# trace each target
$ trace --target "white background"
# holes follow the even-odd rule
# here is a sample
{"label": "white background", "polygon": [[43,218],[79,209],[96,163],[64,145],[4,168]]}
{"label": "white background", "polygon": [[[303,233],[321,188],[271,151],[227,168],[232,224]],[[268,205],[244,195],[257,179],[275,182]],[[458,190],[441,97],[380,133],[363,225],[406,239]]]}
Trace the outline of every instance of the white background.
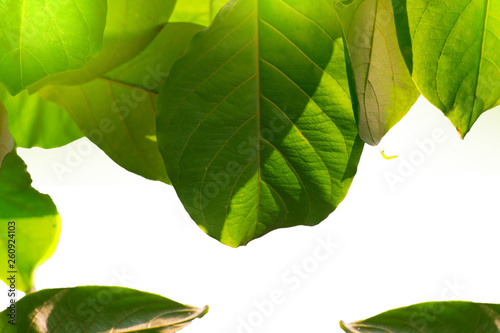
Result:
{"label": "white background", "polygon": [[[308,332],[321,333],[342,332],[337,323],[341,320],[349,322],[369,317],[390,309],[426,301],[456,299],[480,302],[500,303],[500,194],[500,108],[484,113],[464,142],[441,112],[421,98],[408,115],[384,138],[383,145],[388,155],[399,155],[398,159],[384,160],[377,148],[366,146],[352,187],[345,200],[329,218],[316,227],[298,227],[273,232],[239,249],[230,248],[205,235],[185,212],[172,187],[143,179],[120,168],[85,138],[58,150],[20,149],[20,154],[27,164],[37,190],[51,195],[64,220],[59,247],[53,257],[39,269],[36,278],[37,289],[68,287],[83,285],[121,285],[162,295],[182,303],[198,306],[210,305],[210,313],[181,332],[190,333],[299,333]],[[331,254],[318,248],[322,242],[333,242],[339,245]],[[57,174],[54,165],[71,164],[71,173]],[[272,293],[282,293],[281,302],[269,307]],[[440,133],[440,142],[429,143],[434,133]],[[301,277],[295,273],[298,267],[309,272]],[[425,144],[426,149],[419,148],[417,141]],[[256,303],[266,305],[263,311]]]}

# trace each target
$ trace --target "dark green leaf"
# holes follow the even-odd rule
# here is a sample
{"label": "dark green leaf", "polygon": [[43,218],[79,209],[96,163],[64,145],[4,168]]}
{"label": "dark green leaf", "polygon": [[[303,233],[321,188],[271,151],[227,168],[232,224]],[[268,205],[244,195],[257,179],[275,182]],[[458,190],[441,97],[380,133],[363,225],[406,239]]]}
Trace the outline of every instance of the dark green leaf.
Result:
{"label": "dark green leaf", "polygon": [[333,4],[311,0],[241,0],[230,2],[219,14],[211,27],[195,36],[186,55],[175,64],[160,94],[158,102],[158,141],[169,175],[182,202],[193,219],[211,236],[230,246],[240,246],[277,228],[317,224],[327,217],[344,198],[353,178],[362,149],[352,108],[346,71],[341,25],[335,18]]}
{"label": "dark green leaf", "polygon": [[5,0],[0,3],[0,32],[0,82],[4,83],[11,94],[15,95],[26,88],[42,79],[58,73],[82,68],[88,60],[97,54],[101,50],[103,33],[105,25],[107,5],[106,0],[76,0],[72,1],[48,0],[44,1],[34,0]]}
{"label": "dark green leaf", "polygon": [[[34,271],[54,253],[59,239],[61,224],[60,217],[54,204],[49,196],[41,193],[31,187],[32,180],[22,159],[13,151],[5,157],[0,173],[0,257],[4,260],[0,260],[1,280],[10,285],[7,279],[9,275],[8,271],[17,271],[16,282],[16,289],[26,292],[34,290]],[[15,245],[15,263],[6,260],[13,259],[7,256],[13,252],[9,251],[9,243]],[[8,234],[10,222],[15,223],[14,234]]]}
{"label": "dark green leaf", "polygon": [[410,74],[413,72],[413,58],[411,41],[411,37],[409,29],[407,7],[407,0],[392,0],[393,7],[395,20],[395,24],[398,38],[399,47],[409,70]]}
{"label": "dark green leaf", "polygon": [[341,327],[345,332],[358,333],[429,333],[441,333],[445,332],[456,333],[470,333],[474,332],[489,333],[496,333],[500,332],[500,305],[492,304],[482,304],[466,302],[429,302],[389,311],[376,316],[369,319],[348,324],[341,322]]}
{"label": "dark green leaf", "polygon": [[64,108],[79,126],[85,135],[117,163],[126,169],[149,179],[170,183],[156,142],[155,105],[158,91],[173,63],[182,56],[192,36],[204,27],[183,23],[175,23],[167,25],[153,42],[137,57],[102,77],[80,86],[48,86],[39,91],[40,95]]}
{"label": "dark green leaf", "polygon": [[413,82],[398,44],[398,39],[394,17],[394,12],[391,0],[357,0],[347,7],[337,2],[336,8],[342,21],[349,55],[355,82],[357,101],[354,105],[359,105],[359,112],[358,116],[360,135],[365,142],[371,145],[377,145],[390,129],[405,116],[420,95]]}
{"label": "dark green leaf", "polygon": [[419,89],[430,102],[443,111],[464,138],[482,113],[500,104],[500,2],[496,0],[407,0],[407,7],[413,51],[413,78]]}
{"label": "dark green leaf", "polygon": [[13,97],[7,92],[5,88],[0,87],[0,98],[4,103],[9,115],[9,128],[16,141],[16,146],[24,148],[38,147],[45,148],[53,148],[62,146],[67,144],[82,137],[83,134],[75,123],[67,113],[57,105],[46,100],[37,95],[30,95],[25,91]]}
{"label": "dark green leaf", "polygon": [[9,308],[2,312],[0,326],[1,331],[5,333],[15,333],[19,332],[34,333],[49,333],[57,331],[63,333],[77,333],[81,332],[92,333],[112,332],[119,333],[144,332],[169,333],[176,332],[189,325],[193,320],[203,317],[208,311],[207,307],[201,309],[181,304],[161,296],[125,288],[115,287],[87,286],[83,287],[60,289],[49,289],[26,295],[16,303],[16,326],[7,323]]}

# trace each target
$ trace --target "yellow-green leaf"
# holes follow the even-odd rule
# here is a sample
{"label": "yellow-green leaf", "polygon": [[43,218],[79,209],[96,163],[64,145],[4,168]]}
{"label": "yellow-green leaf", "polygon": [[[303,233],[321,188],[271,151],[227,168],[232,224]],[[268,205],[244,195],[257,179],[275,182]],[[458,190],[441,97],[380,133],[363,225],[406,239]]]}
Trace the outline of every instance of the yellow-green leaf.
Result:
{"label": "yellow-green leaf", "polygon": [[11,94],[15,95],[24,89],[47,77],[63,72],[82,68],[86,62],[98,53],[102,46],[103,33],[106,21],[107,4],[106,0],[75,0],[71,1],[49,0],[42,1],[36,0],[2,0],[0,4],[0,82],[4,83]]}
{"label": "yellow-green leaf", "polygon": [[8,280],[11,274],[15,274],[15,288],[24,292],[28,292],[34,289],[34,277],[36,269],[42,264],[54,253],[59,239],[61,224],[60,217],[54,204],[48,195],[40,193],[31,186],[31,179],[25,164],[14,150],[5,157],[3,165],[0,171],[0,257],[4,260],[0,260],[1,280],[10,286],[12,281]]}
{"label": "yellow-green leaf", "polygon": [[173,63],[182,56],[193,35],[204,28],[200,26],[184,23],[173,23],[167,25],[152,43],[137,57],[99,78],[88,83],[78,86],[64,86],[60,85],[48,86],[39,91],[40,95],[64,108],[71,116],[86,136],[118,164],[128,170],[149,179],[170,183],[162,157],[159,152],[156,140],[155,104],[159,88],[164,81]]}
{"label": "yellow-green leaf", "polygon": [[450,119],[463,138],[482,113],[500,104],[500,0],[407,0],[407,8],[413,51],[413,78],[417,86],[424,96]]}
{"label": "yellow-green leaf", "polygon": [[67,144],[82,137],[84,135],[69,115],[61,108],[57,105],[46,100],[35,94],[30,96],[26,90],[13,97],[9,94],[6,89],[0,86],[0,100],[3,100],[9,116],[9,129],[16,142],[17,147],[26,148],[39,147],[48,149],[62,146]]}
{"label": "yellow-green leaf", "polygon": [[173,22],[185,22],[197,24],[205,26],[209,26],[215,16],[218,12],[229,0],[177,0],[177,3],[171,18],[170,21]]}
{"label": "yellow-green leaf", "polygon": [[102,49],[96,56],[88,61],[82,69],[63,73],[44,80],[29,90],[33,92],[48,84],[78,85],[91,81],[132,59],[142,52],[154,39],[168,20],[174,8],[176,0],[108,0],[108,10],[103,38]]}

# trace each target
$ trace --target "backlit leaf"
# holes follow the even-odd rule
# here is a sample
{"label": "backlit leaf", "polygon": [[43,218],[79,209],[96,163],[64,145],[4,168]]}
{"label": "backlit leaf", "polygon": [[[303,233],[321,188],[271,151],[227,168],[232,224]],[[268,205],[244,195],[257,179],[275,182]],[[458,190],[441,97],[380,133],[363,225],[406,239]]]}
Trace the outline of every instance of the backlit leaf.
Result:
{"label": "backlit leaf", "polygon": [[193,35],[204,27],[183,23],[173,23],[167,25],[153,42],[137,57],[102,77],[80,86],[48,86],[39,91],[39,95],[65,108],[86,136],[118,164],[130,171],[149,179],[170,183],[156,141],[155,111],[154,107],[159,89],[172,65],[184,52]]}
{"label": "backlit leaf", "polygon": [[346,71],[341,24],[336,20],[333,4],[311,0],[241,0],[230,2],[218,15],[211,27],[195,36],[185,56],[175,64],[160,94],[157,107],[158,142],[170,177],[179,197],[192,218],[211,236],[230,246],[242,245],[275,229],[300,225],[315,225],[327,217],[344,198],[354,176],[362,148],[352,108]]}
{"label": "backlit leaf", "polygon": [[130,60],[143,51],[158,34],[163,26],[167,23],[175,5],[176,0],[108,0],[108,11],[103,40],[102,49],[96,57],[89,60],[81,70],[62,73],[41,82],[32,88],[32,92],[48,84],[65,84],[74,85],[86,83],[104,74]]}
{"label": "backlit leaf", "polygon": [[229,0],[177,0],[177,4],[170,20],[172,22],[186,22],[193,23],[205,26],[209,26],[215,16],[218,12]]}
{"label": "backlit leaf", "polygon": [[420,95],[414,84],[398,44],[398,39],[394,17],[393,5],[391,0],[357,0],[347,7],[337,1],[336,7],[343,24],[345,36],[354,76],[359,113],[358,117],[360,134],[361,138],[370,145],[377,145],[389,130],[405,116]]}
{"label": "backlit leaf", "polygon": [[9,128],[16,141],[16,146],[24,148],[38,147],[45,148],[56,148],[67,144],[82,137],[83,133],[79,129],[75,123],[67,113],[57,105],[46,100],[37,95],[28,95],[27,91],[24,91],[14,97],[9,94],[4,87],[0,87],[0,98],[4,103],[9,115]]}
{"label": "backlit leaf", "polygon": [[[7,279],[12,273],[8,272],[16,271],[16,283],[15,288],[24,292],[28,292],[34,289],[34,280],[35,270],[42,264],[54,253],[59,239],[61,224],[60,217],[54,204],[48,195],[40,193],[31,186],[32,180],[22,159],[13,151],[5,157],[0,173],[0,257],[5,260],[0,260],[1,280],[10,285]],[[9,250],[9,244],[15,245],[15,251]],[[14,252],[15,258],[8,257]],[[14,230],[14,233],[8,233],[9,230]]]}
{"label": "backlit leaf", "polygon": [[100,51],[106,19],[107,4],[105,0],[47,0],[43,1],[35,0],[2,0],[0,4],[0,71],[0,82],[4,83],[11,94],[15,95],[26,88],[42,79],[61,72],[82,68],[86,62]]}
{"label": "backlit leaf", "polygon": [[428,100],[445,113],[463,137],[465,136],[482,113],[500,104],[500,0],[407,0],[407,9],[413,48],[413,78],[419,89]]}

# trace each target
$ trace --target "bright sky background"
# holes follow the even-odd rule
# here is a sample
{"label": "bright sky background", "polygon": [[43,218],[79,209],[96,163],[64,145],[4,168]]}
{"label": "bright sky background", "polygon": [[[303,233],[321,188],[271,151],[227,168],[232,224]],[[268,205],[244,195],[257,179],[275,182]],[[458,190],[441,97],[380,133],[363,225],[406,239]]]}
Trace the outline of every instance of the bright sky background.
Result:
{"label": "bright sky background", "polygon": [[[367,146],[351,189],[343,203],[329,218],[316,227],[299,227],[276,231],[239,249],[229,248],[205,235],[187,215],[171,187],[158,182],[149,181],[123,170],[85,139],[55,150],[20,149],[20,154],[27,163],[37,189],[52,196],[63,219],[61,240],[55,255],[37,271],[37,289],[68,287],[83,285],[120,285],[163,295],[179,302],[201,307],[208,304],[211,312],[182,331],[186,333],[265,333],[342,332],[338,325],[340,319],[349,322],[369,317],[390,309],[426,301],[456,299],[481,302],[500,303],[500,211],[500,108],[490,111],[481,117],[465,140],[461,140],[452,125],[437,109],[421,98],[405,119],[396,126],[383,141],[386,154],[400,157],[389,161],[383,159],[378,149]],[[53,163],[65,163],[69,158],[73,171],[58,178]],[[322,243],[333,243],[330,253],[320,247]],[[272,309],[268,304],[277,295],[282,295]],[[425,142],[426,152],[416,142]],[[71,155],[80,150],[81,159]]]}

